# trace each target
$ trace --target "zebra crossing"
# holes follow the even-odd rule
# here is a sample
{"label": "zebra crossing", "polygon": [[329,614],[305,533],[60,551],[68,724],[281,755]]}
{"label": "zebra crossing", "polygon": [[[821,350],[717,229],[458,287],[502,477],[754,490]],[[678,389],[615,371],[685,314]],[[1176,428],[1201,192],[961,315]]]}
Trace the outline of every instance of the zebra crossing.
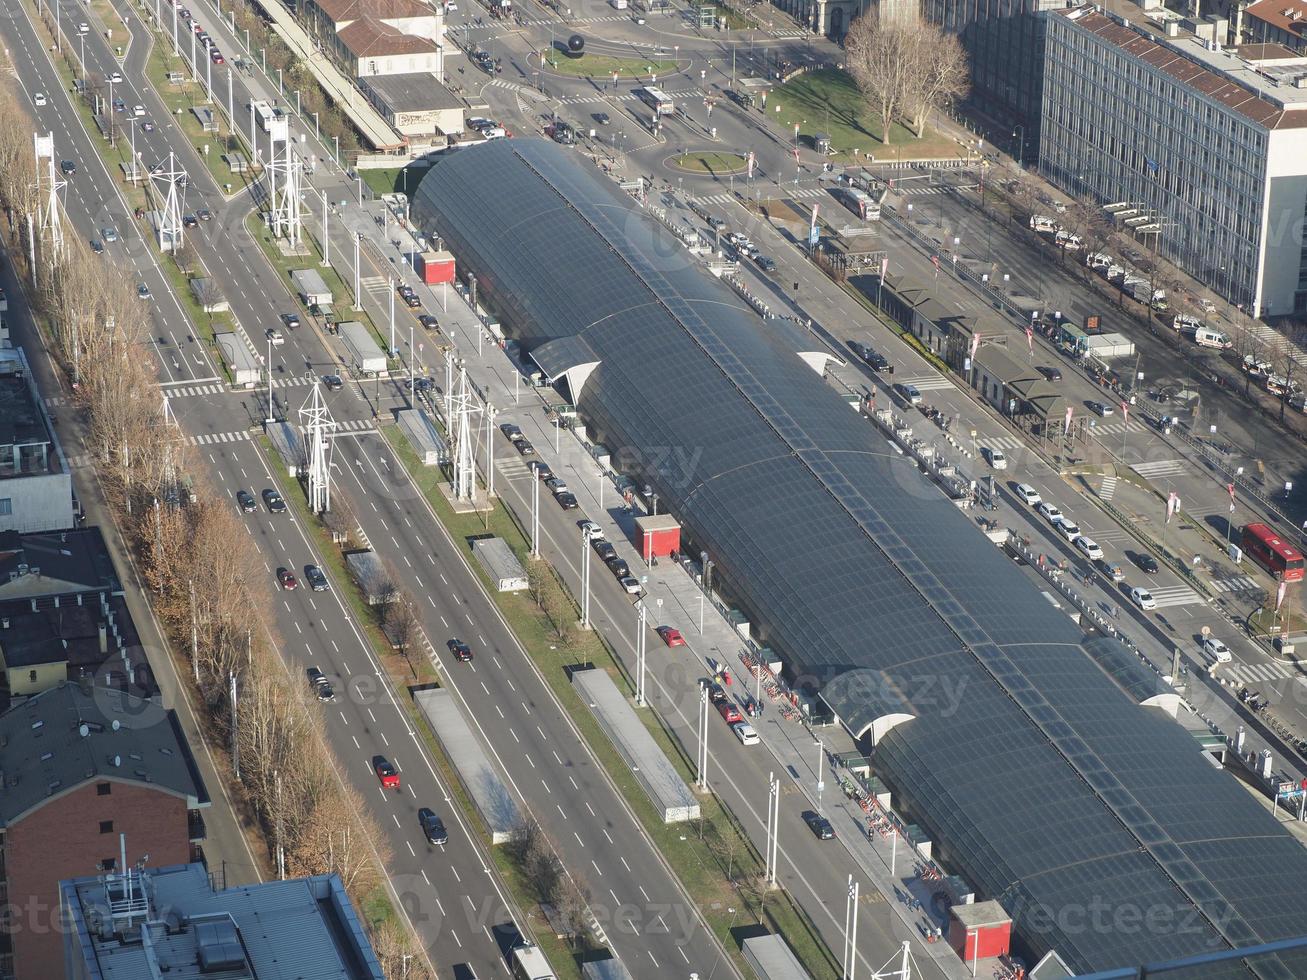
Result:
{"label": "zebra crossing", "polygon": [[1006,453],[1011,453],[1025,448],[1023,441],[1017,437],[1008,435],[978,437],[978,445],[989,448],[1001,450]]}
{"label": "zebra crossing", "polygon": [[361,276],[359,281],[360,287],[372,295],[377,296],[384,296],[389,292],[390,288],[389,280],[385,277],[378,275]]}
{"label": "zebra crossing", "polygon": [[1176,476],[1183,475],[1185,471],[1185,463],[1181,460],[1163,460],[1132,464],[1132,469],[1141,476],[1149,479],[1162,476]]}
{"label": "zebra crossing", "polygon": [[1148,590],[1156,602],[1157,607],[1161,608],[1199,603],[1203,601],[1199,595],[1191,589],[1181,586],[1168,586]]}
{"label": "zebra crossing", "polygon": [[1237,593],[1248,593],[1262,590],[1262,586],[1254,579],[1247,575],[1236,574],[1226,578],[1212,579],[1211,586],[1218,591]]}
{"label": "zebra crossing", "polygon": [[901,383],[906,386],[910,385],[921,391],[938,390],[948,389],[954,387],[952,381],[940,375],[933,374],[926,376],[902,379]]}
{"label": "zebra crossing", "polygon": [[[200,434],[188,437],[187,442],[192,445],[214,445],[249,441],[252,437],[251,430],[238,430],[236,431]],[[336,422],[336,432],[355,432],[373,429],[372,419],[351,419]]]}
{"label": "zebra crossing", "polygon": [[1127,432],[1135,432],[1146,431],[1144,426],[1136,421],[1115,421],[1115,422],[1095,424],[1094,431],[1099,434],[1114,435],[1120,435]]}
{"label": "zebra crossing", "polygon": [[1116,476],[1109,475],[1103,478],[1097,494],[1102,500],[1111,502],[1119,481]]}
{"label": "zebra crossing", "polygon": [[[170,400],[181,398],[230,393],[244,393],[244,389],[232,389],[221,383],[205,383],[194,385],[185,385],[167,389],[166,394]],[[319,379],[316,375],[273,378],[273,388],[288,388],[309,386]],[[262,382],[258,387],[266,389],[266,382]]]}
{"label": "zebra crossing", "polygon": [[1302,678],[1296,666],[1274,662],[1267,662],[1255,664],[1228,664],[1225,669],[1232,680],[1240,684],[1246,685],[1252,683],[1273,681],[1293,677]]}

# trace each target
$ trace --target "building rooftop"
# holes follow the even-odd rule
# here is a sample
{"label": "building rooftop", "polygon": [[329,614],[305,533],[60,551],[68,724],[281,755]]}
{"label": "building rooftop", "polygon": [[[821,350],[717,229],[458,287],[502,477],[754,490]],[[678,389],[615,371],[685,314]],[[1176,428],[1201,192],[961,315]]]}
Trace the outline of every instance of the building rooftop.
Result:
{"label": "building rooftop", "polygon": [[[1298,78],[1307,79],[1307,59],[1295,59],[1295,64],[1284,64],[1282,58],[1267,64],[1241,57],[1238,49],[1221,46],[1226,21],[1195,22],[1165,8],[1151,8],[1146,12],[1125,0],[1107,0],[1096,7],[1084,6],[1055,11],[1055,15],[1070,20],[1126,53],[1268,129],[1307,127],[1307,82],[1299,83]],[[1199,34],[1210,35],[1218,40],[1206,39]]]}
{"label": "building rooftop", "polygon": [[95,526],[64,531],[25,533],[9,530],[0,532],[0,600],[74,594],[81,592],[103,592],[121,594],[122,589],[100,529]]}
{"label": "building rooftop", "polygon": [[337,37],[358,58],[433,53],[439,50],[439,46],[431,39],[405,33],[374,17],[364,15],[338,32]]}
{"label": "building rooftop", "polygon": [[314,0],[315,4],[335,23],[351,21],[364,17],[372,17],[378,19],[403,19],[436,16],[438,11],[432,6],[417,0]]}
{"label": "building rooftop", "polygon": [[1245,17],[1256,19],[1300,37],[1307,37],[1307,0],[1258,0],[1246,7],[1244,11]]}
{"label": "building rooftop", "polygon": [[[438,234],[487,288],[485,300],[526,354],[561,338],[577,338],[575,365],[560,375],[560,386],[585,378],[576,406],[594,440],[609,446],[693,446],[692,460],[664,457],[629,464],[636,486],[650,485],[686,531],[687,549],[711,555],[725,599],[748,617],[757,640],[772,648],[805,697],[819,698],[860,738],[880,721],[875,767],[910,819],[936,840],[982,899],[997,899],[1017,917],[1016,930],[1032,960],[1054,947],[1081,973],[1298,934],[1307,915],[1307,852],[1229,775],[1212,768],[1189,734],[1162,711],[1141,707],[1083,649],[1084,634],[919,471],[893,452],[799,356],[812,342],[785,320],[760,331],[756,314],[684,252],[671,233],[583,159],[551,142],[525,138],[492,142],[438,158],[413,195],[412,216],[428,236]],[[1186,918],[1186,931],[1063,928],[1052,912],[1095,902],[1114,909],[1164,907]],[[922,679],[947,678],[953,699]]]}
{"label": "building rooftop", "polygon": [[393,75],[367,76],[361,80],[363,85],[370,90],[394,113],[463,108],[464,103],[447,89],[433,73],[405,73]]}
{"label": "building rooftop", "polygon": [[187,800],[189,809],[209,805],[209,796],[174,712],[160,707],[156,702],[112,689],[84,684],[64,683],[34,696],[0,716],[0,744],[5,746],[0,794],[0,826],[11,825],[53,798],[72,791],[90,781],[114,781],[146,784]]}
{"label": "building rooftop", "polygon": [[9,670],[62,663],[66,665],[68,680],[75,681],[82,677],[95,678],[95,683],[149,696],[157,690],[140,637],[122,596],[91,596],[88,601],[14,600],[0,602],[0,667]]}
{"label": "building rooftop", "polygon": [[68,958],[81,969],[73,972],[90,980],[154,980],[163,975],[175,980],[300,980],[384,980],[382,969],[338,875],[322,875],[215,890],[207,870],[198,863],[71,880],[61,882],[61,904],[67,911],[71,928],[65,941]]}
{"label": "building rooftop", "polygon": [[0,349],[0,479],[61,471],[62,465],[50,423],[22,349]]}

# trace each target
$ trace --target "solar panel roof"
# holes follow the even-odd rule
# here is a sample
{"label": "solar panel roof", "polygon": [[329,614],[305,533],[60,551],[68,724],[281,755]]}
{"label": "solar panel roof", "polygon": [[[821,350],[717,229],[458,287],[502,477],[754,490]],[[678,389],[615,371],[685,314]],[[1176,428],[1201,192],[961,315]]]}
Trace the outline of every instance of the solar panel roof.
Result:
{"label": "solar panel roof", "polygon": [[[642,481],[651,484],[697,545],[707,550],[764,642],[782,654],[789,677],[820,692],[849,729],[859,733],[890,708],[915,714],[875,746],[874,765],[950,862],[1013,914],[1019,940],[1036,956],[1053,947],[1079,971],[1124,965],[1298,933],[1307,918],[1307,854],[1239,785],[1203,760],[1193,738],[1161,713],[1139,707],[1081,647],[1082,634],[910,464],[895,453],[794,352],[812,345],[781,323],[765,324],[701,267],[660,225],[572,152],[540,140],[511,140],[458,151],[435,165],[419,187],[412,214],[426,229],[440,233],[478,278],[479,293],[527,350],[575,336],[598,365],[586,380],[577,405],[591,432]],[[1290,976],[1283,964],[1258,967],[1264,976]],[[1203,975],[1247,975],[1243,967]]]}

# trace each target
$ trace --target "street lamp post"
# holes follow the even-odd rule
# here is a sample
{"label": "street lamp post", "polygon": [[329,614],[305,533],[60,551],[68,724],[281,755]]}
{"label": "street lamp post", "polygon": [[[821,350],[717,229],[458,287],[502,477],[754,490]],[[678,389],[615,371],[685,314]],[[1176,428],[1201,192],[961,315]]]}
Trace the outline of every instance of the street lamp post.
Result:
{"label": "street lamp post", "polygon": [[1018,156],[1018,166],[1024,169],[1024,140],[1025,142],[1024,125],[1018,124],[1013,134],[1013,138],[1019,135]]}
{"label": "street lamp post", "polygon": [[279,96],[284,97],[283,74],[283,70],[279,68],[276,69],[277,73],[279,93]]}
{"label": "street lamp post", "polygon": [[817,811],[819,815],[822,813],[822,795],[824,788],[824,767],[823,763],[824,751],[824,745],[818,737],[813,743],[817,750]]}

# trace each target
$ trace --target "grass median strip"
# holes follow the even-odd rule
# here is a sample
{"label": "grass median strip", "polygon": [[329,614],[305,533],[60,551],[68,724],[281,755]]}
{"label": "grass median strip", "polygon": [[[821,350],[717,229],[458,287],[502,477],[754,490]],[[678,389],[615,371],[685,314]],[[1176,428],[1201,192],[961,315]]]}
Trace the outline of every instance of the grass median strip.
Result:
{"label": "grass median strip", "polygon": [[[489,593],[579,731],[736,964],[748,973],[731,931],[751,920],[783,934],[814,978],[832,978],[838,975],[838,965],[808,918],[784,890],[768,892],[762,885],[762,859],[733,815],[713,796],[701,797],[702,820],[691,824],[665,825],[638,782],[571,685],[565,669],[586,662],[609,672],[628,695],[633,692],[627,676],[597,632],[557,626],[560,616],[574,621],[578,616],[569,598],[563,611],[542,609],[527,593],[497,593],[473,561]],[[510,514],[502,507],[478,514],[455,514],[439,486],[445,480],[440,471],[422,466],[398,429],[386,429],[384,433],[395,453],[457,543],[488,532],[505,539],[526,568],[531,566],[526,539]],[[653,711],[640,713],[650,733],[687,782],[694,776],[686,753]],[[551,569],[543,570],[557,582]]]}

